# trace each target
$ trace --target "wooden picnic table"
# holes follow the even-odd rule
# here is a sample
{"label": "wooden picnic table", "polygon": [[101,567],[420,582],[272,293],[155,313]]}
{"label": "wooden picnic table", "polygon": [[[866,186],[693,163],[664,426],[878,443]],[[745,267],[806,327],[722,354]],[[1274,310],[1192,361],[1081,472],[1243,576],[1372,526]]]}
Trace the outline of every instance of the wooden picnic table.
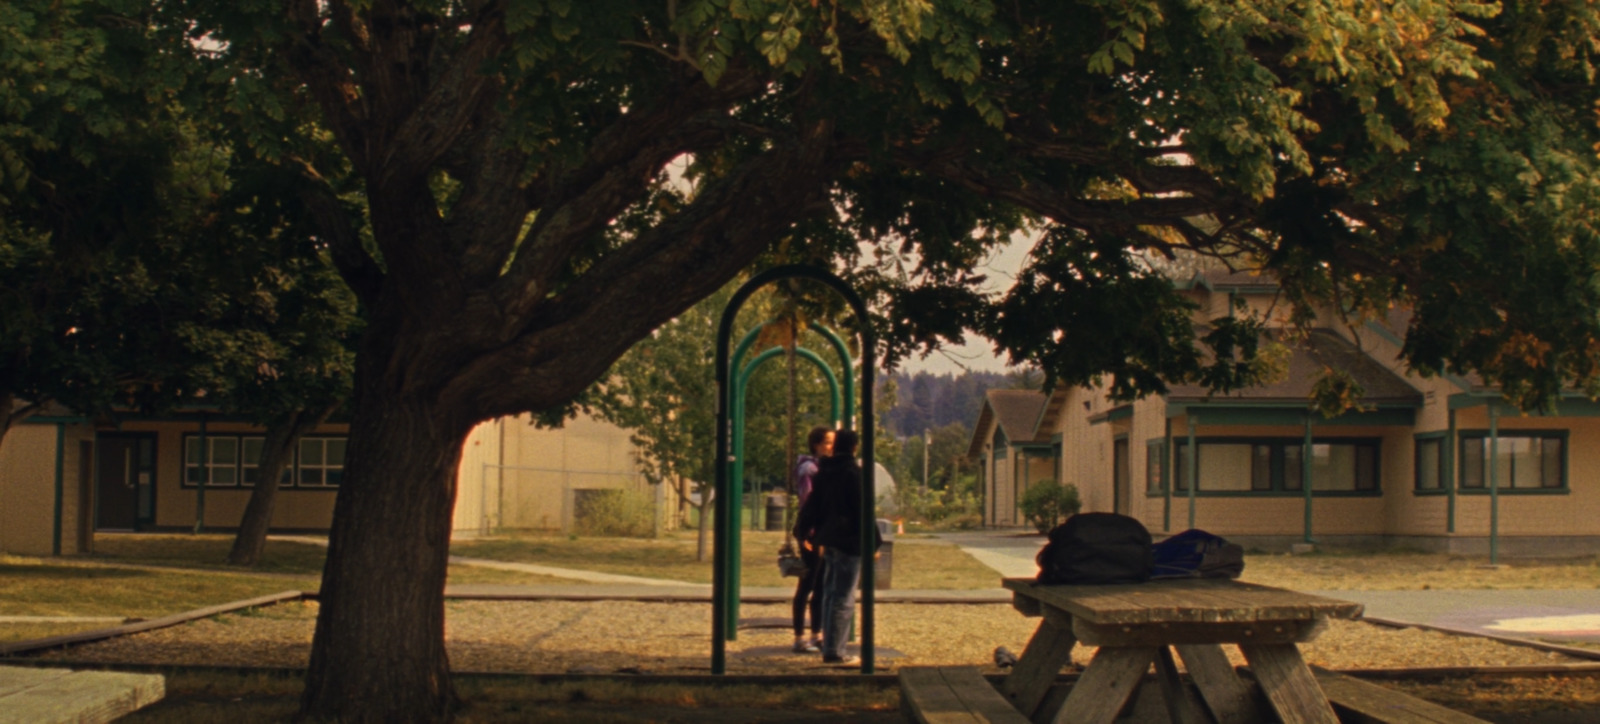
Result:
{"label": "wooden picnic table", "polygon": [[[1037,585],[1033,579],[1008,578],[1002,584],[1013,592],[1013,606],[1026,616],[1042,618],[1040,625],[1000,690],[1019,711],[1036,722],[1050,721],[1056,724],[1110,724],[1154,662],[1171,721],[1185,724],[1264,721],[1265,717],[1221,649],[1221,644],[1237,644],[1278,718],[1287,724],[1337,724],[1338,720],[1315,677],[1298,652],[1297,644],[1315,638],[1332,618],[1351,619],[1361,615],[1361,604],[1224,579],[1176,579],[1124,585]],[[1070,661],[1072,648],[1079,643],[1100,647],[1058,711],[1051,714],[1037,711],[1060,670]],[[1172,650],[1177,650],[1203,701],[1198,701],[1179,678]]]}

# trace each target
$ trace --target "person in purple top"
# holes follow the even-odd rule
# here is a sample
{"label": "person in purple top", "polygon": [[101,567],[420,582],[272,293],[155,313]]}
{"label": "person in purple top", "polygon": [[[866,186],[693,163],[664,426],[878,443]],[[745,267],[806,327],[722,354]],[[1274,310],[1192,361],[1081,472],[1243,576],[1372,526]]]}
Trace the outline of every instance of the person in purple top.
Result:
{"label": "person in purple top", "polygon": [[[801,653],[819,651],[822,637],[821,604],[822,561],[820,551],[815,544],[803,537],[797,537],[801,557],[806,566],[806,574],[799,579],[793,602],[794,652]],[[810,454],[799,455],[796,471],[796,491],[800,505],[804,505],[813,490],[813,478],[818,470],[819,459],[831,456],[835,432],[826,426],[815,426],[808,435],[807,441]],[[806,614],[809,609],[812,635],[809,640],[805,636]]]}

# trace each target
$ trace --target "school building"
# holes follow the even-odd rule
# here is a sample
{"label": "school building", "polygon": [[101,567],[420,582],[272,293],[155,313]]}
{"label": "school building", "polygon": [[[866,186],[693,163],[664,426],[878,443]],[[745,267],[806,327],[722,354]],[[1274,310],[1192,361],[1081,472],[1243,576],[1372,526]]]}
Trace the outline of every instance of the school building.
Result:
{"label": "school building", "polygon": [[[1396,310],[1388,319],[1366,322],[1353,330],[1335,315],[1325,313],[1305,339],[1290,344],[1286,372],[1269,384],[1222,395],[1186,385],[1132,403],[1112,401],[1101,388],[1059,388],[1048,394],[993,390],[977,424],[970,452],[983,466],[986,525],[1009,526],[1024,522],[1017,505],[1025,486],[1041,479],[1077,486],[1086,511],[1113,511],[1138,518],[1157,536],[1197,527],[1257,548],[1279,551],[1297,543],[1359,548],[1394,547],[1479,555],[1493,548],[1503,555],[1574,555],[1600,552],[1600,405],[1574,392],[1561,400],[1553,414],[1522,413],[1477,379],[1448,375],[1426,379],[1409,371],[1399,356],[1408,313]],[[1204,273],[1179,285],[1199,306],[1197,323],[1223,316],[1240,300],[1264,314],[1276,299],[1276,283],[1248,273]],[[1346,371],[1366,389],[1360,407],[1328,419],[1307,406],[1313,382],[1326,367]]]}

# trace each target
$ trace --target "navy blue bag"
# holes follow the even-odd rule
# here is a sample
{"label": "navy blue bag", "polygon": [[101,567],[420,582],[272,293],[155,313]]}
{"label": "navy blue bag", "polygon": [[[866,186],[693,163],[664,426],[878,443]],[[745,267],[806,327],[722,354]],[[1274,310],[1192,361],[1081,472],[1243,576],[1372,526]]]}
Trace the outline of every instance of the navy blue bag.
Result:
{"label": "navy blue bag", "polygon": [[1244,565],[1242,546],[1228,542],[1222,537],[1197,529],[1190,529],[1174,535],[1153,545],[1152,579],[1189,578],[1197,577],[1210,578],[1237,578],[1242,572]]}

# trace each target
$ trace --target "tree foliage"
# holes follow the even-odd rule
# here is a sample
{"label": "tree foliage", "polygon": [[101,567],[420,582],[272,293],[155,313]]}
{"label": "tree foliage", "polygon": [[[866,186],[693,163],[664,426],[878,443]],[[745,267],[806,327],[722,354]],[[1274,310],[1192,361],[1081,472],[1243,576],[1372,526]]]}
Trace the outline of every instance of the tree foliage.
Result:
{"label": "tree foliage", "polygon": [[[293,0],[283,3],[186,0],[149,4],[152,27],[179,29],[196,39],[186,70],[222,83],[241,152],[281,169],[318,221],[318,236],[364,309],[346,483],[340,490],[304,713],[351,718],[448,717],[453,701],[442,642],[446,533],[460,443],[480,419],[568,404],[634,343],[724,285],[774,246],[843,271],[872,299],[885,354],[898,358],[977,330],[1061,384],[1103,381],[1120,397],[1158,392],[1181,380],[1225,390],[1249,383],[1259,322],[1215,324],[1197,338],[1188,304],[1146,260],[1186,251],[1271,270],[1306,324],[1313,303],[1330,303],[1358,317],[1414,307],[1404,354],[1419,371],[1474,371],[1524,404],[1542,404],[1570,383],[1597,390],[1594,58],[1600,10],[1580,0],[1533,3],[1160,0],[668,0]],[[997,301],[977,292],[975,267],[990,247],[1028,226],[1044,234],[1013,290]],[[382,595],[401,578],[416,581],[406,597]]]}

